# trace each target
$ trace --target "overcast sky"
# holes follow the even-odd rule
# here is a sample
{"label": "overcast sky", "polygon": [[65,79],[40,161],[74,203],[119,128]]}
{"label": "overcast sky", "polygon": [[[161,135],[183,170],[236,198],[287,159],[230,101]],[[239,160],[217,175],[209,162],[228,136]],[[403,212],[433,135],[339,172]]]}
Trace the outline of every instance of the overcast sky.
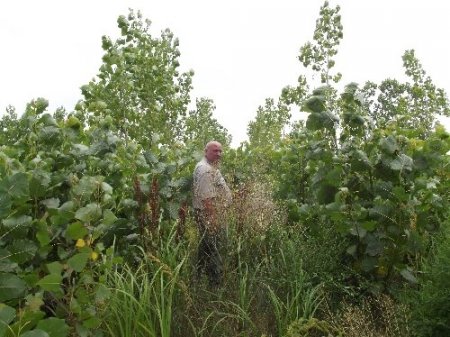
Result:
{"label": "overcast sky", "polygon": [[[225,1],[191,0],[15,0],[0,2],[0,114],[11,103],[21,115],[27,102],[34,98],[43,97],[50,101],[50,112],[63,105],[70,112],[81,97],[80,88],[96,75],[101,64],[101,37],[105,34],[115,39],[119,34],[116,21],[119,15],[128,15],[128,7],[141,11],[144,17],[152,21],[151,35],[157,37],[162,29],[169,28],[180,41],[181,70],[194,69],[192,101],[199,97],[210,97],[216,105],[215,117],[232,133],[234,145],[245,139],[248,122],[255,117],[257,108],[269,97],[277,98],[285,85],[295,85],[297,78],[304,70],[297,58],[301,46],[311,40],[323,0],[229,0]],[[401,57],[406,49],[414,49],[425,70],[438,86],[450,93],[450,71],[448,65],[450,58],[450,1],[438,0],[331,0],[330,5],[340,4],[344,34],[337,59],[336,70],[344,74],[342,83],[357,82],[362,84],[367,80],[378,82],[387,78],[404,79]]]}

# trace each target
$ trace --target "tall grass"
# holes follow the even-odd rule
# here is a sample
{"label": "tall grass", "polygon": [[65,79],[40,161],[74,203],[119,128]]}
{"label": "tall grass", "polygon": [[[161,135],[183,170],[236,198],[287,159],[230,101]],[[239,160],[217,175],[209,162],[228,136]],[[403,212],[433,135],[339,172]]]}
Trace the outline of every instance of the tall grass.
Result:
{"label": "tall grass", "polygon": [[278,294],[268,285],[266,285],[269,297],[272,305],[276,320],[278,335],[280,336],[284,336],[290,323],[300,319],[309,319],[313,317],[322,300],[321,290],[321,286],[319,285],[311,287],[310,285],[300,282],[296,282],[287,292],[284,296]]}
{"label": "tall grass", "polygon": [[104,327],[109,336],[126,337],[130,336],[137,337],[172,337],[173,315],[176,309],[175,300],[179,294],[185,294],[188,298],[187,287],[181,278],[181,272],[187,258],[188,251],[183,249],[183,243],[175,241],[175,228],[174,226],[166,236],[161,236],[155,255],[151,252],[146,252],[141,248],[137,247],[142,256],[138,266],[130,266],[126,264],[112,269],[107,272],[106,279],[111,294],[103,322]]}
{"label": "tall grass", "polygon": [[411,291],[409,291],[407,301],[412,308],[412,327],[417,336],[429,337],[450,336],[450,218],[442,224],[443,227],[441,235],[435,239],[435,247],[432,254],[429,259],[424,262],[423,269],[423,274],[420,278],[421,283],[419,288]]}
{"label": "tall grass", "polygon": [[104,326],[110,336],[119,337],[132,337],[157,336],[156,319],[152,302],[153,293],[152,288],[155,284],[155,274],[153,277],[147,272],[146,267],[143,263],[137,270],[132,269],[126,265],[122,270],[112,270],[108,276],[108,285],[111,291],[111,295],[109,299],[106,317],[104,319]]}

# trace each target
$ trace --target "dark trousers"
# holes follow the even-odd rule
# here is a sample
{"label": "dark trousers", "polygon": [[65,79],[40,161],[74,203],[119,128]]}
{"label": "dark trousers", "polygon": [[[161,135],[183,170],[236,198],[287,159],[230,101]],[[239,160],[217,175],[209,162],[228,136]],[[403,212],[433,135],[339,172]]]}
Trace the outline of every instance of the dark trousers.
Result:
{"label": "dark trousers", "polygon": [[197,276],[201,277],[202,273],[205,272],[211,285],[218,285],[221,283],[223,274],[223,260],[220,252],[223,248],[225,243],[225,234],[223,229],[211,231],[208,227],[207,219],[202,213],[201,211],[196,209],[195,212],[195,217],[199,232],[200,239],[198,248],[197,261]]}

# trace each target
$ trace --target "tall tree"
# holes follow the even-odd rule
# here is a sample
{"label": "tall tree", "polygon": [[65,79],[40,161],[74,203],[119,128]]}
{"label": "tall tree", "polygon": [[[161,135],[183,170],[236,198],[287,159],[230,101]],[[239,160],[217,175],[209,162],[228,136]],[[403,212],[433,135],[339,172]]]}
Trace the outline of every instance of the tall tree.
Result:
{"label": "tall tree", "polygon": [[334,8],[330,7],[329,2],[325,1],[320,10],[320,16],[316,21],[316,27],[313,38],[314,42],[307,42],[300,50],[300,54],[298,58],[305,67],[311,67],[313,71],[318,72],[320,75],[321,82],[328,85],[330,81],[337,82],[340,80],[342,74],[338,73],[334,75],[330,73],[335,64],[334,56],[338,53],[338,47],[343,37],[343,27],[341,23],[340,9],[339,5]]}
{"label": "tall tree", "polygon": [[382,128],[386,127],[389,123],[395,123],[398,127],[416,131],[414,132],[423,139],[432,129],[433,124],[436,120],[437,115],[444,115],[448,116],[450,112],[448,99],[444,90],[436,87],[431,78],[426,73],[416,55],[414,50],[406,50],[402,58],[405,73],[411,81],[402,83],[394,79],[389,79],[385,80],[379,85],[370,82],[366,83],[364,90],[365,96],[371,104],[370,115],[378,127]]}
{"label": "tall tree", "polygon": [[145,146],[150,146],[152,142],[152,134],[159,134],[159,142],[168,144],[181,139],[181,117],[185,115],[190,101],[189,93],[192,88],[191,84],[193,72],[180,73],[178,69],[180,52],[178,48],[179,42],[170,30],[163,30],[159,38],[153,37],[150,33],[151,22],[147,20],[143,21],[141,13],[130,10],[128,17],[120,16],[117,21],[122,35],[114,42],[108,37],[102,36],[102,47],[105,52],[97,78],[81,88],[84,96],[84,108],[93,116],[103,118],[110,116],[114,125],[122,137],[134,139]]}
{"label": "tall tree", "polygon": [[183,121],[184,126],[183,139],[184,143],[194,146],[196,148],[202,148],[209,140],[216,140],[222,143],[227,148],[231,142],[231,137],[226,129],[212,116],[215,109],[215,106],[212,100],[207,98],[201,98],[196,100],[196,109],[189,112],[188,116],[185,117]]}
{"label": "tall tree", "polygon": [[277,105],[273,99],[269,98],[265,100],[265,106],[258,106],[257,114],[254,120],[250,122],[247,129],[250,145],[260,147],[260,146],[273,145],[277,144],[282,138],[284,129],[288,124],[289,120],[291,117],[290,111],[286,105],[278,101]]}

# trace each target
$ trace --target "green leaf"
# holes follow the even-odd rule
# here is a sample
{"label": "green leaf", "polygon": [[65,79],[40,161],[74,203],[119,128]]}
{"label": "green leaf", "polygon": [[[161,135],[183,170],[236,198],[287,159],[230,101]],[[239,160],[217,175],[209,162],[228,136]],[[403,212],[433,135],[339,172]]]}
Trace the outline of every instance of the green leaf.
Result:
{"label": "green leaf", "polygon": [[72,201],[68,201],[66,202],[59,207],[59,210],[67,212],[69,212],[73,210],[75,206],[75,203]]}
{"label": "green leaf", "polygon": [[65,323],[64,319],[54,318],[56,317],[51,317],[46,319],[45,319],[38,322],[37,327],[37,328],[42,330],[48,333],[49,337],[67,337],[69,334],[69,326]]}
{"label": "green leaf", "polygon": [[17,263],[14,262],[10,260],[11,253],[7,250],[2,248],[0,248],[0,272],[8,273],[12,273],[16,271],[18,267]]}
{"label": "green leaf", "polygon": [[327,204],[333,202],[336,194],[338,190],[336,187],[328,184],[323,183],[318,186],[318,187],[316,191],[316,195],[318,203],[321,204]]}
{"label": "green leaf", "polygon": [[96,190],[98,185],[97,184],[98,180],[94,177],[90,176],[83,176],[80,180],[78,184],[73,187],[72,189],[75,194],[75,195],[80,196],[88,197]]}
{"label": "green leaf", "polygon": [[45,317],[45,312],[38,310],[39,311],[25,310],[21,312],[20,320],[15,322],[12,327],[14,329],[20,328],[20,326],[24,323],[22,322],[27,322],[27,328],[30,329],[33,327],[35,327],[37,323]]}
{"label": "green leaf", "polygon": [[47,126],[39,130],[38,135],[39,140],[47,144],[53,143],[58,141],[58,138],[60,134],[60,129],[56,127],[52,126]]}
{"label": "green leaf", "polygon": [[332,169],[326,174],[326,180],[328,184],[332,186],[339,187],[341,184],[341,177],[342,171],[343,171],[341,167],[336,167]]}
{"label": "green leaf", "polygon": [[390,162],[390,168],[396,171],[402,171],[406,170],[408,171],[412,171],[413,159],[408,156],[404,154],[400,154],[400,155]]}
{"label": "green leaf", "polygon": [[358,224],[356,225],[351,227],[350,232],[351,234],[355,236],[359,236],[360,238],[364,238],[367,232],[367,231]]}
{"label": "green leaf", "polygon": [[29,183],[30,195],[33,198],[38,198],[44,196],[46,193],[51,181],[49,173],[42,171],[34,171]]}
{"label": "green leaf", "polygon": [[113,189],[112,186],[105,182],[102,182],[101,185],[102,190],[107,194],[111,194],[113,193]]}
{"label": "green leaf", "polygon": [[380,142],[380,147],[385,153],[392,154],[399,150],[396,140],[393,136],[389,136],[385,138],[383,138]]}
{"label": "green leaf", "polygon": [[83,326],[90,329],[95,329],[99,327],[101,323],[101,321],[100,319],[95,317],[91,317],[83,322]]}
{"label": "green leaf", "polygon": [[32,218],[30,216],[24,215],[20,215],[22,216],[8,218],[3,220],[3,224],[7,229],[12,230],[13,230],[20,227],[26,227],[24,228],[30,227],[30,226],[32,222]]}
{"label": "green leaf", "polygon": [[19,337],[50,337],[48,333],[42,330],[38,329],[33,329],[35,330],[28,331],[20,335]]}
{"label": "green leaf", "polygon": [[40,246],[43,247],[47,246],[51,241],[51,239],[49,233],[46,228],[40,228],[36,233],[36,238],[39,242]]}
{"label": "green leaf", "polygon": [[111,210],[107,209],[103,211],[103,223],[106,225],[112,225],[117,219],[117,218],[113,212]]}
{"label": "green leaf", "polygon": [[46,199],[40,202],[44,205],[48,208],[58,208],[60,204],[60,202],[59,198],[48,198],[50,199]]}
{"label": "green leaf", "polygon": [[63,270],[63,266],[60,262],[56,261],[54,262],[48,263],[46,266],[50,274],[53,274],[60,275]]}
{"label": "green leaf", "polygon": [[71,211],[66,211],[61,208],[63,207],[60,207],[57,212],[57,214],[51,216],[50,219],[52,225],[56,226],[60,226],[65,225],[70,222],[74,219],[74,213]]}
{"label": "green leaf", "polygon": [[405,202],[409,200],[410,194],[406,192],[404,187],[400,186],[395,186],[392,190],[392,192],[396,197],[399,201]]}
{"label": "green leaf", "polygon": [[406,269],[401,270],[400,273],[403,278],[409,282],[412,283],[416,284],[418,282],[416,278],[411,272],[411,271],[405,268]]}
{"label": "green leaf", "polygon": [[10,259],[16,263],[21,264],[29,261],[34,258],[34,256],[38,248],[34,242],[30,240],[26,239],[19,239],[21,240],[16,240],[12,242],[9,246],[9,250],[11,253]]}
{"label": "green leaf", "polygon": [[173,219],[177,219],[178,217],[178,213],[180,206],[180,204],[176,202],[169,202],[167,207],[169,212],[169,216]]}
{"label": "green leaf", "polygon": [[155,164],[158,163],[158,159],[156,155],[149,151],[146,151],[144,154],[145,160],[146,158],[147,163],[151,164]]}
{"label": "green leaf", "polygon": [[102,214],[102,210],[99,204],[95,203],[91,203],[77,210],[74,217],[84,222],[89,222],[94,221],[100,218]]}
{"label": "green leaf", "polygon": [[3,302],[13,299],[21,297],[24,293],[26,289],[26,283],[22,279],[17,276],[13,274],[6,273],[2,273],[0,276],[0,301]]}
{"label": "green leaf", "polygon": [[67,236],[72,239],[75,240],[82,238],[88,234],[89,233],[88,231],[81,222],[77,221],[69,225],[66,231]]}
{"label": "green leaf", "polygon": [[378,223],[376,222],[378,221],[365,221],[361,223],[361,227],[370,232],[376,229]]}
{"label": "green leaf", "polygon": [[8,330],[8,325],[13,321],[16,316],[16,310],[13,308],[3,303],[0,303],[0,336],[4,336],[6,331]]}
{"label": "green leaf", "polygon": [[21,172],[13,175],[6,179],[0,182],[0,192],[7,193],[14,198],[25,198],[29,196],[29,188],[28,179],[26,174]]}
{"label": "green leaf", "polygon": [[302,108],[303,111],[313,113],[319,113],[325,110],[325,100],[324,96],[320,95],[313,95],[306,100],[303,105]]}
{"label": "green leaf", "polygon": [[78,253],[70,258],[67,262],[69,266],[77,272],[81,272],[85,267],[88,261],[90,253]]}
{"label": "green leaf", "polygon": [[365,239],[367,243],[367,244],[365,252],[366,254],[373,257],[378,256],[383,253],[384,247],[382,241],[378,238],[372,235],[367,235]]}
{"label": "green leaf", "polygon": [[[48,113],[42,115],[42,117],[38,120],[46,126],[55,126],[57,127],[58,125],[55,119]],[[47,105],[48,107],[48,103],[47,101]]]}
{"label": "green leaf", "polygon": [[369,170],[372,166],[370,161],[367,155],[364,151],[359,150],[352,152],[352,157],[351,164],[353,169],[357,171]]}
{"label": "green leaf", "polygon": [[89,147],[85,145],[81,144],[74,144],[72,145],[73,149],[71,152],[76,155],[88,155],[90,151]]}
{"label": "green leaf", "polygon": [[361,262],[361,268],[366,272],[368,272],[372,270],[376,267],[377,262],[377,258],[369,256],[367,256],[363,258]]}
{"label": "green leaf", "polygon": [[339,120],[334,114],[328,111],[323,111],[325,112],[315,113],[311,113],[308,117],[306,122],[306,126],[308,129],[313,131],[318,130],[325,128],[330,130],[334,128],[335,125]]}
{"label": "green leaf", "polygon": [[37,282],[37,285],[41,287],[43,290],[57,293],[61,291],[62,276],[58,274],[49,274],[44,277]]}
{"label": "green leaf", "polygon": [[356,245],[353,245],[349,246],[346,250],[346,252],[350,255],[355,256],[355,255],[357,251],[357,247]]}
{"label": "green leaf", "polygon": [[96,303],[105,303],[105,301],[109,299],[111,295],[111,291],[110,290],[107,286],[101,283],[100,283],[95,293],[95,299]]}
{"label": "green leaf", "polygon": [[5,218],[9,216],[11,210],[12,202],[10,197],[8,194],[0,192],[0,218]]}

